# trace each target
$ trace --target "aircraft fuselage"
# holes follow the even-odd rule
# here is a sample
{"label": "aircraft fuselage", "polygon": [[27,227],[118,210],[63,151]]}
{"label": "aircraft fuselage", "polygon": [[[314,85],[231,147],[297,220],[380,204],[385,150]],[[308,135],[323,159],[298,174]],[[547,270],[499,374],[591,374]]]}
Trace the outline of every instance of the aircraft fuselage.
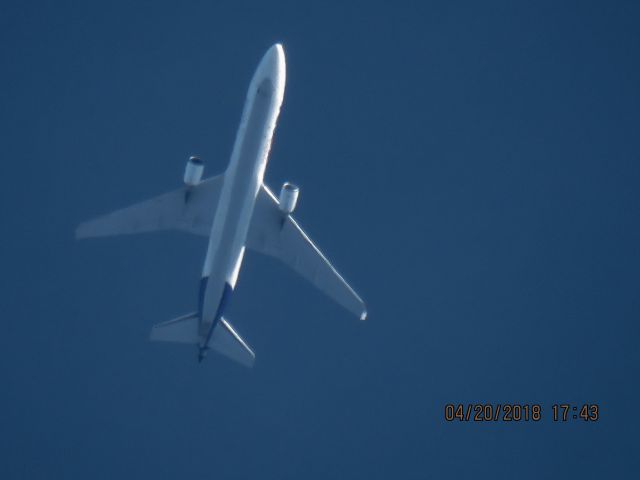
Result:
{"label": "aircraft fuselage", "polygon": [[281,45],[273,45],[263,57],[251,81],[229,164],[224,176],[224,182],[212,226],[202,274],[198,312],[199,316],[200,358],[204,355],[212,332],[222,315],[237,281],[244,254],[246,239],[257,195],[263,180],[273,134],[284,94],[285,80],[285,64]]}

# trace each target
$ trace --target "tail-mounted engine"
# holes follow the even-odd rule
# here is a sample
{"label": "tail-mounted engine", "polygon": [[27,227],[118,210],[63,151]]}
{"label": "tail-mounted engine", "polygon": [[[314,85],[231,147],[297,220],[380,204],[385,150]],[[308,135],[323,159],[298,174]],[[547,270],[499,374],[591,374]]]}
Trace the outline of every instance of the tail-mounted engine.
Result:
{"label": "tail-mounted engine", "polygon": [[195,186],[200,183],[203,173],[204,168],[204,164],[200,157],[196,156],[191,156],[188,161],[186,165],[184,176],[184,183],[189,187]]}
{"label": "tail-mounted engine", "polygon": [[299,188],[295,185],[288,182],[285,182],[282,187],[279,198],[279,206],[280,210],[286,214],[291,214],[294,210],[296,206],[299,194]]}

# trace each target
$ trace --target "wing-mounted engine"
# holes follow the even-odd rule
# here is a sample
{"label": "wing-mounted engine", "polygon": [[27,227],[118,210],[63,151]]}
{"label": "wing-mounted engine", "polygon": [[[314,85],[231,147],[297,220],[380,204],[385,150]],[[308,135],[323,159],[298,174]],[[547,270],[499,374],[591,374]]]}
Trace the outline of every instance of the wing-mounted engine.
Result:
{"label": "wing-mounted engine", "polygon": [[285,182],[282,187],[278,201],[280,210],[287,215],[292,213],[295,209],[297,202],[299,194],[299,187],[295,185],[288,182]]}
{"label": "wing-mounted engine", "polygon": [[193,187],[199,184],[202,178],[203,173],[204,169],[204,163],[199,156],[191,156],[188,161],[186,165],[184,176],[184,182],[187,187]]}
{"label": "wing-mounted engine", "polygon": [[185,169],[184,176],[185,192],[184,199],[185,203],[189,201],[193,188],[197,186],[201,181],[204,169],[204,163],[199,156],[191,156],[187,162]]}

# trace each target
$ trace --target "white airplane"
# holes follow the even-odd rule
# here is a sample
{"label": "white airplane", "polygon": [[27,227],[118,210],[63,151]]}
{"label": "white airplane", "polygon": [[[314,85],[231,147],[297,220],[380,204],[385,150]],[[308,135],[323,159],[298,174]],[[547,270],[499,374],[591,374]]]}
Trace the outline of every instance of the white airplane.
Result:
{"label": "white airplane", "polygon": [[236,283],[246,248],[278,258],[346,309],[365,320],[367,313],[363,301],[334,268],[292,217],[299,193],[298,186],[284,182],[278,199],[263,182],[273,134],[284,95],[286,73],[284,52],[281,44],[275,44],[264,55],[251,81],[229,165],[223,174],[201,181],[204,165],[198,157],[193,156],[187,161],[182,188],[81,224],[76,231],[76,238],[96,237],[173,229],[210,237],[201,278],[197,311],[154,326],[151,331],[151,340],[177,342],[197,345],[199,362],[211,349],[247,366],[252,366],[255,358],[253,351],[223,316]]}

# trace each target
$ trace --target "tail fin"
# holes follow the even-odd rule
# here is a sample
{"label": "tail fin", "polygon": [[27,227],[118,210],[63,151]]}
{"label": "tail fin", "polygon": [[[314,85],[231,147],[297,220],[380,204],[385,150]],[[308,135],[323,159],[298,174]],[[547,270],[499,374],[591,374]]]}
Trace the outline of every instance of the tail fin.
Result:
{"label": "tail fin", "polygon": [[[209,348],[247,367],[252,367],[256,356],[253,351],[234,329],[226,319],[222,317],[212,333],[209,343],[205,349]],[[151,341],[163,341],[193,344],[200,344],[200,339],[198,332],[198,316],[196,312],[155,325],[151,330],[150,337]]]}

